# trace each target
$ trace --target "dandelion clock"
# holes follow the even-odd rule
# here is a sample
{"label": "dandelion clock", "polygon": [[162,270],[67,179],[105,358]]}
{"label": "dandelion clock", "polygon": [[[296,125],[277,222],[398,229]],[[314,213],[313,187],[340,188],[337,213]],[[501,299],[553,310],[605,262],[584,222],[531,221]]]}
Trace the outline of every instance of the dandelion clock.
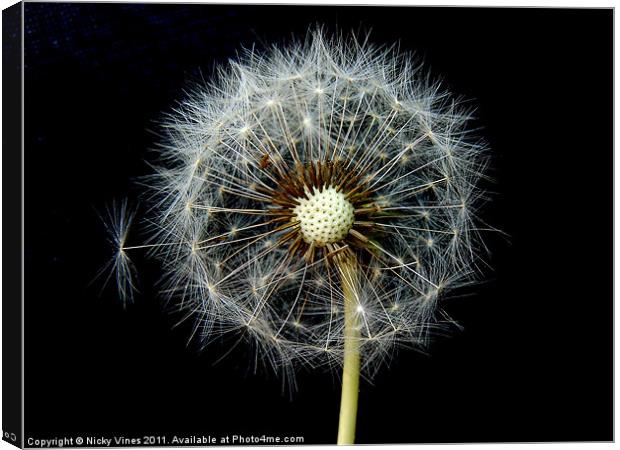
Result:
{"label": "dandelion clock", "polygon": [[220,333],[241,333],[263,361],[284,373],[300,366],[332,368],[340,373],[342,386],[338,444],[354,443],[360,376],[372,377],[400,346],[423,346],[442,324],[439,303],[445,293],[474,280],[482,247],[475,216],[483,195],[478,185],[487,161],[484,145],[467,130],[471,112],[438,85],[410,55],[346,35],[332,38],[320,30],[309,34],[305,41],[273,48],[266,52],[248,51],[221,68],[208,85],[195,86],[164,121],[165,140],[161,144],[153,175],[146,180],[151,215],[146,222],[150,239],[143,245],[128,247],[124,243],[132,217],[125,204],[116,210],[112,228],[118,248],[115,264],[121,295],[130,300],[133,282],[132,250],[148,249],[164,271],[163,294],[194,318],[197,333],[207,340]]}

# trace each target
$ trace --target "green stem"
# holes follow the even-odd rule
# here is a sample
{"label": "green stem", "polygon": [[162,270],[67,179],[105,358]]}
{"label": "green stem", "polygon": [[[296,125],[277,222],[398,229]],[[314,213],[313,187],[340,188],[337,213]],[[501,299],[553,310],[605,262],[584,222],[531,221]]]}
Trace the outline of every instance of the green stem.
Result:
{"label": "green stem", "polygon": [[354,285],[356,277],[355,271],[356,267],[355,261],[340,262],[341,279],[344,301],[345,324],[344,331],[344,360],[338,438],[337,445],[349,445],[354,443],[357,413],[360,372],[360,356],[359,345],[360,333],[357,315],[358,301]]}

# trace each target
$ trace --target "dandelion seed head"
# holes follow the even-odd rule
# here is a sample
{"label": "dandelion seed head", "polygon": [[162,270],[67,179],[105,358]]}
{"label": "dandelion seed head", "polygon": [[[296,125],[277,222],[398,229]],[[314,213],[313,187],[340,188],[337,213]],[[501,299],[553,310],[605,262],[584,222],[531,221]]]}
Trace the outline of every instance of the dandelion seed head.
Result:
{"label": "dandelion seed head", "polygon": [[[165,271],[165,287],[171,298],[196,317],[205,340],[217,332],[240,331],[267,363],[285,371],[293,364],[330,365],[341,362],[345,338],[344,285],[355,294],[359,324],[359,348],[368,374],[388,360],[395,345],[423,345],[441,324],[440,299],[448,291],[473,281],[483,245],[475,223],[482,196],[479,183],[487,163],[485,145],[468,130],[471,112],[463,102],[443,90],[410,55],[357,40],[355,36],[330,38],[320,30],[310,33],[306,40],[260,53],[251,49],[220,71],[209,85],[196,86],[165,123],[167,138],[161,146],[160,163],[150,181],[153,207],[151,244]],[[356,271],[342,271],[341,261],[356,260]]]}

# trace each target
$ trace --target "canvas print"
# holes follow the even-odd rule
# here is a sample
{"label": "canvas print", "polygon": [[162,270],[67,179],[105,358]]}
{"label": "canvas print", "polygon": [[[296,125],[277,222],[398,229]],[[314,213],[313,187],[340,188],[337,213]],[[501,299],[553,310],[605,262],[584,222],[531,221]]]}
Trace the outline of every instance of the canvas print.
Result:
{"label": "canvas print", "polygon": [[18,111],[5,121],[5,197],[5,217],[13,222],[5,233],[5,256],[23,262],[5,270],[4,321],[4,440],[20,447],[192,446],[597,441],[613,441],[612,144],[613,9],[362,6],[23,2],[3,11],[4,76],[13,87],[2,108]]}

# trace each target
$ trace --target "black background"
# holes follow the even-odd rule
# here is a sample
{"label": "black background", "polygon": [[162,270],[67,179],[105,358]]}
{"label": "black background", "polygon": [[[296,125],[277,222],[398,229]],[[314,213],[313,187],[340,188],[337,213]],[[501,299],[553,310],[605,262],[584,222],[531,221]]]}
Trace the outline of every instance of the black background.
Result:
{"label": "black background", "polygon": [[291,398],[282,391],[281,379],[264,371],[254,372],[249,350],[240,347],[217,365],[229,342],[216,343],[200,353],[198,343],[187,343],[190,326],[172,328],[179,318],[166,312],[151,286],[156,274],[151,263],[136,255],[143,293],[125,311],[110,289],[99,295],[100,283],[87,285],[111,253],[97,215],[114,198],[138,195],[133,178],[150,172],[144,161],[156,141],[156,121],[181,98],[188,81],[209,77],[216,63],[225,63],[240,47],[287,41],[293,35],[303,37],[308,27],[319,22],[331,30],[371,30],[374,43],[400,42],[403,49],[415,50],[435,75],[441,74],[448,89],[472,99],[493,154],[494,196],[482,218],[510,236],[487,235],[492,254],[484,283],[443,305],[465,328],[433,343],[427,355],[405,350],[372,381],[362,385],[357,440],[361,443],[424,442],[610,440],[612,432],[612,10],[222,6],[186,5],[25,4],[26,374],[25,379],[26,437],[51,437],[73,433],[93,434],[160,433],[302,435],[307,443],[335,442],[339,401],[338,376],[328,373],[303,371],[297,376],[298,390]]}

